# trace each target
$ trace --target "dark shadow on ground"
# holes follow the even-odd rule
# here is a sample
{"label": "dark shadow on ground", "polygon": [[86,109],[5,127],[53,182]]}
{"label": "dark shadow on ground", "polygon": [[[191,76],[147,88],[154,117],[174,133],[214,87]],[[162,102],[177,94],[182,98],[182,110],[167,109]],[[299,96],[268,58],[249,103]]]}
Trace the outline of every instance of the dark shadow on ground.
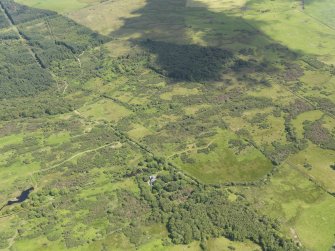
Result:
{"label": "dark shadow on ground", "polygon": [[189,8],[186,0],[169,0],[165,1],[155,0],[148,0],[146,6],[134,12],[134,17],[124,19],[124,25],[117,32],[113,32],[111,35],[118,38],[127,37],[140,33],[140,37],[132,40],[133,46],[138,46],[152,55],[149,65],[153,69],[174,81],[216,81],[221,79],[225,72],[234,72],[240,75],[254,72],[273,74],[279,71],[272,58],[281,59],[288,61],[297,57],[296,53],[290,51],[285,47],[275,42],[240,17],[227,14],[223,12],[211,12],[206,5]]}
{"label": "dark shadow on ground", "polygon": [[159,55],[155,61],[150,63],[149,67],[150,67],[157,72],[170,78],[178,80],[195,81],[220,80],[221,74],[225,68],[225,67],[232,59],[233,55],[231,51],[215,47],[203,47],[192,44],[190,45],[180,45],[164,42],[148,40],[140,43],[140,45],[147,49],[151,53]]}

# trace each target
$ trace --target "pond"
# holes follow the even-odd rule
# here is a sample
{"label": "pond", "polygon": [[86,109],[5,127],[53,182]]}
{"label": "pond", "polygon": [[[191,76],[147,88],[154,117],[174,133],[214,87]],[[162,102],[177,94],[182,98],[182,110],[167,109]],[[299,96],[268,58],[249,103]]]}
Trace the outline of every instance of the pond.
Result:
{"label": "pond", "polygon": [[8,201],[7,204],[0,208],[0,212],[4,207],[9,206],[15,204],[24,202],[29,196],[29,195],[34,189],[34,187],[30,187],[30,188],[23,191],[22,191],[20,195],[14,199]]}

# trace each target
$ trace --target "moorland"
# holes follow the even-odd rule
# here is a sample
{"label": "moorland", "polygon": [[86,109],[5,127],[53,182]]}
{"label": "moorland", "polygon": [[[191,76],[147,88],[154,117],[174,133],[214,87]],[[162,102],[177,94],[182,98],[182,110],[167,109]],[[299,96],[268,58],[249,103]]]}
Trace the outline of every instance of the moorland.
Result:
{"label": "moorland", "polygon": [[335,1],[259,0],[16,0],[0,0],[0,250],[160,250],[164,251],[195,250],[304,250],[327,251],[335,249],[335,36]]}

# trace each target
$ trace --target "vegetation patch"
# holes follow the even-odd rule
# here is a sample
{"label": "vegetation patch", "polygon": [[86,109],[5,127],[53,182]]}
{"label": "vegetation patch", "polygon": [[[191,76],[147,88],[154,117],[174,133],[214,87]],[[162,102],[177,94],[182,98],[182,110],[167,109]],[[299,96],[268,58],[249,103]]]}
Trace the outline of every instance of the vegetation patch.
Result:
{"label": "vegetation patch", "polygon": [[107,99],[103,99],[91,105],[79,110],[79,113],[84,115],[84,116],[98,120],[114,121],[115,122],[131,114],[131,111],[130,111],[116,103],[112,101]]}
{"label": "vegetation patch", "polygon": [[[0,11],[0,137],[0,214],[1,220],[0,249],[17,250],[143,250],[188,250],[192,251],[217,250],[329,250],[334,243],[334,138],[334,77],[333,32],[329,12],[334,4],[329,1],[250,1],[124,0],[108,1],[86,0],[17,0],[0,0],[2,7]],[[27,190],[31,191],[24,199],[20,199]]]}
{"label": "vegetation patch", "polygon": [[250,145],[243,141],[239,141],[227,132],[223,131],[213,138],[213,141],[207,146],[209,147],[202,150],[186,152],[180,155],[180,159],[176,161],[183,169],[203,182],[212,184],[230,182],[238,182],[255,181],[261,178],[269,172],[272,167],[270,162],[258,151]]}
{"label": "vegetation patch", "polygon": [[304,128],[305,130],[305,137],[310,140],[315,144],[320,146],[321,147],[326,149],[335,150],[335,140],[333,136],[329,130],[322,126],[322,121],[318,120],[320,121],[310,122],[305,122]]}
{"label": "vegetation patch", "polygon": [[180,45],[162,42],[148,40],[140,44],[149,50],[148,51],[157,56],[149,63],[149,67],[161,74],[176,80],[195,81],[200,81],[219,80],[224,69],[225,69],[225,65],[229,63],[233,56],[230,51],[211,47],[203,47],[195,45]]}

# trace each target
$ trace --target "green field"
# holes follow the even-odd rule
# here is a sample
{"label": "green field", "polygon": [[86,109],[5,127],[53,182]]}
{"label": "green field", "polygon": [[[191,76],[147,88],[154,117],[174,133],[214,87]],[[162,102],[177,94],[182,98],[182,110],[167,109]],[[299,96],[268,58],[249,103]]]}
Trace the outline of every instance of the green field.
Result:
{"label": "green field", "polygon": [[[291,165],[285,165],[281,171],[275,176],[269,185],[260,189],[252,189],[245,192],[251,197],[256,207],[265,213],[277,218],[283,223],[283,229],[289,235],[305,245],[309,250],[326,250],[331,246],[334,241],[333,236],[326,233],[334,232],[333,212],[334,206],[334,198],[320,189],[312,182],[307,180],[295,166]],[[314,232],[315,227],[319,230]]]}
{"label": "green field", "polygon": [[48,0],[19,0],[16,2],[35,8],[46,9],[56,11],[62,13],[71,12],[88,6],[92,4],[95,4],[99,2],[98,0],[62,0],[58,1]]}
{"label": "green field", "polygon": [[[228,142],[230,139],[234,139],[234,134],[226,131],[221,131],[212,139],[209,144],[203,147],[196,148],[192,148],[184,153],[180,153],[176,154],[181,158],[176,160],[176,163],[187,172],[201,181],[205,183],[222,183],[232,181],[240,182],[257,180],[263,177],[271,170],[272,166],[270,162],[258,151],[248,144],[243,150],[239,151],[229,146]],[[210,148],[214,145],[214,150]],[[186,158],[182,155],[186,153]]]}

